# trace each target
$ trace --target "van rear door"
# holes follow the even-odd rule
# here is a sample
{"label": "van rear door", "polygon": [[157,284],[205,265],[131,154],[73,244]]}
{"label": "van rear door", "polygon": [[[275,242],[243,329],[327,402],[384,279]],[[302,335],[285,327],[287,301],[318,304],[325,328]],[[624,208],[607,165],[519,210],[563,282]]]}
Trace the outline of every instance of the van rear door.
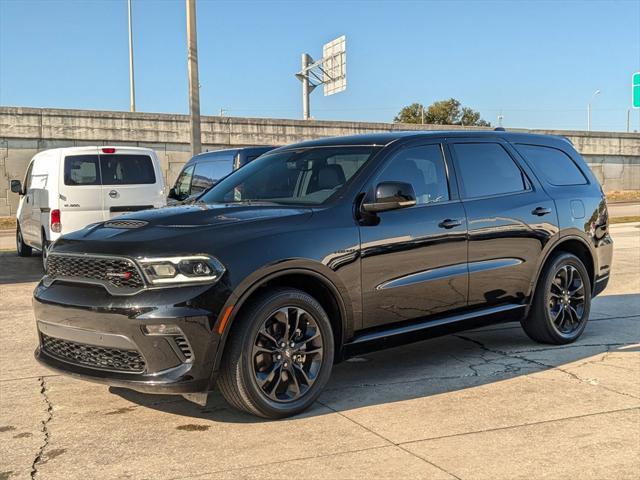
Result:
{"label": "van rear door", "polygon": [[100,168],[102,176],[102,194],[106,219],[128,212],[160,207],[164,205],[164,181],[157,161],[151,152],[122,148],[113,149],[109,148],[103,148],[100,154]]}
{"label": "van rear door", "polygon": [[103,197],[100,176],[99,156],[97,147],[83,147],[75,152],[71,151],[62,159],[63,164],[62,168],[63,174],[60,179],[59,206],[61,213],[62,233],[64,234],[84,228],[86,225],[104,220]]}

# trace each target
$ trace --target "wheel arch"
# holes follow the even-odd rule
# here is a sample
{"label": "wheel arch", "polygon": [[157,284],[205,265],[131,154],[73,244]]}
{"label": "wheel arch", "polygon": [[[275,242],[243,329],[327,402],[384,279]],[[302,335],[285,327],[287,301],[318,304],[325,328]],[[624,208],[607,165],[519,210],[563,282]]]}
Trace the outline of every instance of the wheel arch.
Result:
{"label": "wheel arch", "polygon": [[581,260],[588,272],[592,291],[595,287],[596,271],[596,257],[589,245],[582,237],[575,235],[562,236],[548,248],[539,266],[533,283],[531,295],[531,302],[533,300],[538,283],[543,270],[552,256],[558,252],[565,252],[573,254]]}
{"label": "wheel arch", "polygon": [[[342,348],[346,338],[353,332],[353,313],[345,300],[346,291],[338,287],[335,282],[322,273],[310,268],[292,267],[265,274],[245,288],[238,294],[234,294],[221,311],[223,312],[233,305],[231,313],[224,325],[220,338],[215,358],[213,372],[218,370],[228,341],[234,330],[235,320],[250,300],[263,289],[272,286],[289,287],[304,291],[310,294],[320,303],[327,313],[333,329],[335,348],[335,360],[340,361]],[[214,328],[219,329],[224,313],[216,320]]]}

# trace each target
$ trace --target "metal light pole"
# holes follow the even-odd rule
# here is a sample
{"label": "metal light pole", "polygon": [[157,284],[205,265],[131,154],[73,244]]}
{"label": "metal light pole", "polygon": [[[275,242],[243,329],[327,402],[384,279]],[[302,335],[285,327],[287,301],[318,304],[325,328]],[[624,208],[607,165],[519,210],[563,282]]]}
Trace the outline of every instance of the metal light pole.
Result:
{"label": "metal light pole", "polygon": [[598,88],[592,95],[590,100],[588,104],[588,109],[587,114],[588,112],[587,123],[587,131],[591,131],[591,105],[595,97],[601,93],[601,92]]}
{"label": "metal light pole", "polygon": [[202,152],[201,139],[200,108],[197,51],[196,18],[196,11],[195,0],[186,0],[187,41],[188,47],[188,65],[189,87],[189,103],[191,130],[191,144],[192,156]]}
{"label": "metal light pole", "polygon": [[128,0],[128,28],[129,50],[130,89],[130,111],[135,113],[135,90],[134,71],[133,48],[132,25],[132,0]]}
{"label": "metal light pole", "polygon": [[301,79],[302,83],[302,92],[303,114],[303,120],[310,120],[310,93],[311,91],[307,68],[312,62],[311,58],[307,53],[303,53],[301,57],[301,63],[303,75]]}

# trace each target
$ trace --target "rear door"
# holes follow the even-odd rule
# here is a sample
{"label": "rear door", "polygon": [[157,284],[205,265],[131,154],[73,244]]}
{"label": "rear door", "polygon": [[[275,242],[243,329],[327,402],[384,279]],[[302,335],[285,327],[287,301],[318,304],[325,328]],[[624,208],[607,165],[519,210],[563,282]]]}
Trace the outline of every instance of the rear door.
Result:
{"label": "rear door", "polygon": [[163,180],[156,161],[149,152],[123,148],[112,149],[104,147],[99,154],[100,168],[102,179],[102,195],[106,219],[128,212],[161,207],[164,203]]}
{"label": "rear door", "polygon": [[98,150],[96,147],[88,147],[75,151],[71,150],[63,153],[62,164],[62,173],[59,177],[59,207],[61,212],[62,234],[78,230],[89,224],[105,220],[104,214]]}
{"label": "rear door", "polygon": [[527,302],[537,270],[542,250],[551,237],[558,231],[555,205],[525,164],[518,161],[513,149],[505,140],[481,138],[450,141],[459,187],[468,222],[469,307],[489,307],[504,304],[523,304]]}

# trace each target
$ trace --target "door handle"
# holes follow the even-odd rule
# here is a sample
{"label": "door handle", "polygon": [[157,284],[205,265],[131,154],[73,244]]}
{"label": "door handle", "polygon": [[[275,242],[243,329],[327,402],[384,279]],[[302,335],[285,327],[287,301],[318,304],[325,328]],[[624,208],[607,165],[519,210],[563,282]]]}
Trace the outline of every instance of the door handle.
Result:
{"label": "door handle", "polygon": [[462,225],[461,221],[457,219],[446,219],[442,221],[437,225],[441,228],[449,229]]}
{"label": "door handle", "polygon": [[531,213],[534,215],[539,216],[543,216],[548,214],[551,213],[551,209],[543,207],[538,207],[531,211]]}

